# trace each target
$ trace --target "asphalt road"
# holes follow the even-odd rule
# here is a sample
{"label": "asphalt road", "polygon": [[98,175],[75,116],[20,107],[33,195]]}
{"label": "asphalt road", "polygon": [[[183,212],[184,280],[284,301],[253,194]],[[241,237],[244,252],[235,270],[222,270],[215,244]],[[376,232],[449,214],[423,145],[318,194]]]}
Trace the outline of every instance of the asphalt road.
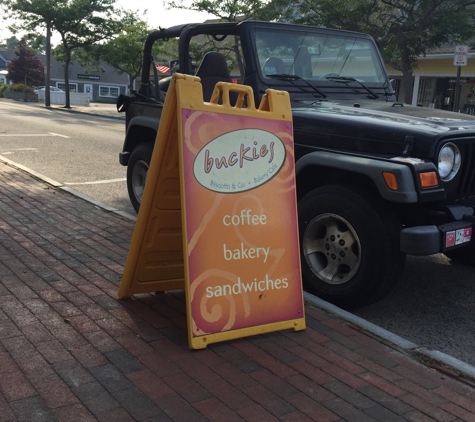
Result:
{"label": "asphalt road", "polygon": [[403,276],[395,290],[387,297],[377,303],[358,310],[353,313],[412,342],[430,349],[442,351],[475,367],[475,268],[454,263],[442,254],[424,257],[408,256]]}
{"label": "asphalt road", "polygon": [[74,189],[97,200],[135,215],[135,211],[129,202],[126,185],[126,168],[119,164],[118,157],[124,138],[124,121],[73,113],[69,113],[26,104],[1,101],[0,106],[0,155]]}
{"label": "asphalt road", "polygon": [[[126,170],[118,162],[118,154],[122,146],[124,131],[124,121],[55,111],[29,105],[0,102],[0,155],[111,206],[135,215],[127,194],[125,178]],[[426,257],[408,257],[402,279],[392,294],[376,304],[357,310],[353,313],[412,342],[427,348],[441,351],[475,366],[475,280],[473,268],[453,263],[442,254]]]}

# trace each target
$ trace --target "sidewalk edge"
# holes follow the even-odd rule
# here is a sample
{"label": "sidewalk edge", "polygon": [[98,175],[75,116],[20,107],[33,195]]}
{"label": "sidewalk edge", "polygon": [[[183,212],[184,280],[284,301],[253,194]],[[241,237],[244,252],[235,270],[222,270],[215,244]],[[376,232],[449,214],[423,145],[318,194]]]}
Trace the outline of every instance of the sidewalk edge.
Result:
{"label": "sidewalk edge", "polygon": [[367,331],[392,343],[405,350],[413,350],[418,348],[418,345],[374,324],[348,312],[332,304],[309,293],[304,292],[304,299],[308,302],[351,323]]}
{"label": "sidewalk edge", "polygon": [[390,343],[395,345],[404,350],[413,357],[427,365],[443,372],[450,376],[471,384],[475,384],[475,367],[468,364],[442,352],[425,348],[418,345],[395,334],[364,319],[350,313],[330,303],[308,293],[304,291],[304,298],[306,302],[330,313]]}
{"label": "sidewalk edge", "polygon": [[75,110],[73,105],[72,108],[68,109],[64,108],[56,107],[48,106],[50,107],[44,106],[44,107],[49,109],[52,110],[64,112],[75,113],[83,114],[91,116],[100,117],[119,120],[125,120],[125,116],[121,115],[118,114],[117,116],[113,115],[105,114],[97,113],[99,112],[80,110]]}
{"label": "sidewalk edge", "polygon": [[137,217],[126,212],[119,210],[104,203],[96,200],[72,188],[65,186],[61,183],[54,180],[48,177],[36,172],[31,169],[20,164],[16,163],[1,155],[0,156],[0,162],[3,162],[5,164],[18,169],[27,173],[34,178],[50,185],[61,190],[71,194],[96,206],[104,210],[104,211],[113,213],[121,217],[134,222],[136,221]]}
{"label": "sidewalk edge", "polygon": [[27,173],[33,177],[42,181],[48,184],[59,188],[63,186],[62,184],[41,174],[36,172],[31,169],[20,164],[16,163],[5,157],[1,155],[0,156],[0,161],[5,163],[6,164],[23,171]]}

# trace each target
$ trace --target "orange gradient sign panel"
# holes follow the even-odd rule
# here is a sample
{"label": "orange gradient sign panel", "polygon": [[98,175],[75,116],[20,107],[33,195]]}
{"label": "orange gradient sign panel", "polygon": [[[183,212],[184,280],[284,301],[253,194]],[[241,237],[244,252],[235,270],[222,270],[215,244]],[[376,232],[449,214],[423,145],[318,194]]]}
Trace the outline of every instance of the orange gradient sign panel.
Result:
{"label": "orange gradient sign panel", "polygon": [[181,108],[182,159],[186,237],[186,249],[188,266],[189,294],[193,337],[304,318],[297,226],[292,122],[213,112]]}

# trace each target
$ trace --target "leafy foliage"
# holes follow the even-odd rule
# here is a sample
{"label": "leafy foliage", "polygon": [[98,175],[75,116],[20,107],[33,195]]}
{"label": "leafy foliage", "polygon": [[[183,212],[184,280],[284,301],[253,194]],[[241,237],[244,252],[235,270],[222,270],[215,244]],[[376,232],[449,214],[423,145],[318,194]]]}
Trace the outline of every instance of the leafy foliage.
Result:
{"label": "leafy foliage", "polygon": [[3,92],[7,89],[9,85],[5,84],[4,83],[0,81],[0,98],[4,97],[3,96]]}
{"label": "leafy foliage", "polygon": [[235,22],[251,19],[266,20],[275,20],[281,11],[280,3],[275,7],[277,3],[273,0],[268,1],[256,0],[193,0],[190,4],[184,0],[171,0],[166,7],[199,11],[204,11],[215,16],[222,21]]}
{"label": "leafy foliage", "polygon": [[5,43],[2,43],[1,46],[6,48],[10,50],[13,50],[17,48],[19,40],[14,36],[10,37],[5,40]]}
{"label": "leafy foliage", "polygon": [[[58,32],[61,37],[61,46],[55,50],[55,56],[64,63],[65,86],[69,86],[69,67],[72,57],[72,52],[76,49],[86,47],[112,37],[120,28],[120,24],[115,18],[114,0],[3,0],[8,17],[15,18],[21,22],[20,28],[37,33],[42,28],[50,28]],[[66,90],[66,108],[70,108],[70,100],[69,91]]]}
{"label": "leafy foliage", "polygon": [[16,83],[18,84],[10,85],[6,85],[6,90],[14,92],[31,93],[35,92],[34,91],[34,90],[31,86],[21,83]]}
{"label": "leafy foliage", "polygon": [[[133,88],[135,79],[141,74],[142,66],[142,55],[144,43],[151,30],[135,13],[127,11],[122,13],[121,22],[123,26],[114,37],[104,43],[83,48],[78,50],[75,57],[81,64],[91,66],[99,71],[103,71],[100,63],[106,63],[115,69],[120,74],[126,73],[129,77],[129,87]],[[154,44],[154,55],[159,55],[163,50],[158,42]]]}
{"label": "leafy foliage", "polygon": [[[167,3],[167,8],[172,9],[174,8],[199,11],[203,11],[215,16],[221,21],[232,22],[236,22],[251,19],[270,21],[275,20],[282,15],[282,6],[288,4],[290,0],[268,0],[264,1],[260,0],[193,0],[190,5],[186,0],[172,0]],[[239,47],[239,41],[236,37],[234,41],[221,44],[215,44],[210,38],[207,47],[199,48],[195,48],[195,58],[198,58],[208,51],[213,50],[220,51],[233,63],[237,63],[240,69],[241,75],[244,75],[244,66]]]}
{"label": "leafy foliage", "polygon": [[34,52],[27,47],[26,39],[22,38],[18,43],[18,46],[15,52],[17,57],[9,62],[8,67],[8,79],[15,83],[23,83],[32,86],[43,84],[45,79],[43,63],[37,58]]}
{"label": "leafy foliage", "polygon": [[379,47],[385,61],[395,69],[402,72],[405,86],[404,101],[410,103],[412,95],[412,74],[417,65],[417,58],[430,50],[440,46],[445,43],[468,42],[473,38],[472,7],[475,3],[475,0],[317,0],[303,0],[286,9],[288,20],[298,23],[364,32],[372,35]]}

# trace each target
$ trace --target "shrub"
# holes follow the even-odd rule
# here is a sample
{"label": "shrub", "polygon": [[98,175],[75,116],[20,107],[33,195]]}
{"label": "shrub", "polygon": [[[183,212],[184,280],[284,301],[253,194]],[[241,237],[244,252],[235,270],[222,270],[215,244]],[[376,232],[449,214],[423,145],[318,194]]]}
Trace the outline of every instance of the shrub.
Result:
{"label": "shrub", "polygon": [[3,97],[3,93],[8,87],[8,85],[3,83],[0,83],[0,98]]}
{"label": "shrub", "polygon": [[16,92],[33,93],[34,91],[35,90],[31,87],[27,85],[21,83],[17,83],[19,84],[10,85],[7,89],[11,91]]}

